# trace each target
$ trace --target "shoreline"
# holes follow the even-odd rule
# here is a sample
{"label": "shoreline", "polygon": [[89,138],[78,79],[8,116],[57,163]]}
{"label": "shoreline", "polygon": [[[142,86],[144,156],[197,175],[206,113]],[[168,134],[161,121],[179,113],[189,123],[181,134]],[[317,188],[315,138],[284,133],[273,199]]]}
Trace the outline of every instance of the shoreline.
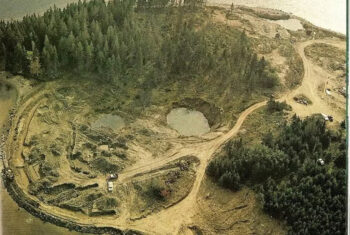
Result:
{"label": "shoreline", "polygon": [[[278,12],[292,16],[291,17],[291,19],[297,19],[301,21],[301,23],[305,23],[308,24],[317,29],[320,30],[333,34],[338,37],[342,38],[342,39],[346,40],[346,34],[330,29],[325,28],[321,26],[316,25],[308,20],[299,16],[298,16],[293,13],[289,12],[289,13],[279,9],[274,8],[256,7],[249,6],[237,4],[235,7],[243,9],[245,8],[247,9],[258,10],[273,11]],[[230,8],[231,5],[229,4],[223,3],[219,4],[213,3],[207,3],[206,6],[209,7],[220,7],[226,9]]]}
{"label": "shoreline", "polygon": [[[317,25],[309,20],[292,12],[288,12],[283,10],[271,7],[267,7],[253,6],[250,4],[246,5],[242,4],[235,4],[235,6],[248,8],[253,9],[261,9],[278,11],[292,16],[297,19],[301,20],[319,29],[333,33],[341,35],[342,37],[346,37],[346,30],[343,32],[337,31],[333,29],[324,27],[324,26]],[[70,1],[70,2],[58,4],[48,5],[45,7],[41,8],[37,11],[30,13],[24,15],[16,14],[12,17],[1,17],[0,15],[0,21],[10,22],[11,21],[20,21],[27,15],[35,15],[33,14],[40,16],[44,14],[44,12],[51,8],[56,7],[61,9],[65,9],[68,5],[73,3],[77,3],[77,1]],[[205,6],[210,7],[219,7],[228,8],[232,5],[230,3],[226,3],[210,2],[208,1]]]}
{"label": "shoreline", "polygon": [[286,1],[270,0],[230,0],[232,1],[224,0],[212,0],[208,1],[208,5],[216,5],[223,4],[230,5],[233,3],[238,6],[239,5],[250,7],[256,7],[273,9],[277,9],[287,13],[292,14],[298,17],[305,19],[310,22],[314,25],[322,28],[327,30],[337,32],[345,35],[347,27],[346,22],[346,0],[340,0],[335,2],[330,0],[325,0],[321,2],[316,0],[312,0],[305,2],[301,2],[297,0]]}
{"label": "shoreline", "polygon": [[57,226],[64,227],[68,229],[83,233],[97,234],[126,235],[140,235],[144,233],[134,230],[127,230],[123,231],[123,230],[112,227],[101,227],[90,225],[81,224],[76,222],[71,221],[42,211],[39,203],[31,199],[27,198],[25,194],[18,186],[14,179],[13,181],[8,177],[5,176],[3,171],[3,182],[7,191],[13,200],[16,202],[18,206],[24,209],[29,213],[34,216],[41,219],[42,221],[51,223]]}
{"label": "shoreline", "polygon": [[[49,222],[58,226],[63,227],[80,232],[96,234],[104,233],[111,234],[142,234],[141,232],[133,230],[126,230],[124,231],[117,228],[111,227],[99,227],[92,225],[82,224],[66,219],[44,211],[40,209],[40,203],[34,201],[27,196],[23,189],[20,188],[15,180],[11,181],[9,178],[3,177],[3,180],[8,193],[18,206],[25,209],[29,213],[45,222]],[[330,31],[314,25],[311,23],[312,27],[328,32],[332,34],[338,35],[338,33]],[[245,8],[258,9],[265,9],[272,10],[268,8],[252,7],[248,7],[244,6]],[[295,16],[292,14],[286,13],[294,17],[299,18],[304,22],[310,23],[304,19],[300,17]],[[11,118],[8,118],[8,125],[11,126]],[[346,35],[339,34],[338,38],[339,37],[343,37]],[[4,167],[5,165],[7,159],[3,159],[4,163]],[[218,4],[214,5],[218,7]],[[285,12],[278,10],[279,11],[285,13]]]}
{"label": "shoreline", "polygon": [[[22,208],[31,215],[39,219],[45,223],[46,222],[61,227],[66,228],[70,231],[74,230],[74,231],[86,234],[100,234],[123,235],[121,234],[130,235],[139,235],[144,233],[134,230],[122,230],[117,228],[111,227],[100,227],[91,225],[81,224],[58,216],[45,212],[39,208],[41,204],[27,197],[25,192],[20,188],[16,182],[15,178],[11,179],[11,177],[6,176],[5,171],[9,169],[8,156],[6,158],[6,151],[4,156],[1,160],[1,168],[3,188],[13,201],[15,202],[18,207]],[[6,84],[11,84],[13,89],[15,89],[16,93],[16,98],[13,105],[11,107],[7,117],[2,126],[0,133],[0,138],[3,134],[6,140],[8,138],[10,129],[13,123],[12,113],[15,113],[18,107],[19,97],[19,93],[16,86],[12,82],[1,79],[0,81]],[[1,224],[5,223],[1,217]]]}

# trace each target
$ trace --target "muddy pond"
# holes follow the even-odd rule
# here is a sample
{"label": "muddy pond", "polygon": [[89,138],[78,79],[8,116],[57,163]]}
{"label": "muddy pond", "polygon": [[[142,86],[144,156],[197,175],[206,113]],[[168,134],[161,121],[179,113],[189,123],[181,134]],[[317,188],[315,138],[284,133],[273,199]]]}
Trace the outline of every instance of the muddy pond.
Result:
{"label": "muddy pond", "polygon": [[124,122],[123,118],[117,115],[107,114],[103,114],[99,116],[97,120],[94,121],[91,125],[92,128],[97,129],[103,129],[105,128],[110,129],[114,131],[117,131],[121,129],[125,126],[125,122]]}
{"label": "muddy pond", "polygon": [[181,135],[186,136],[199,136],[209,132],[210,131],[210,127],[209,126],[208,121],[202,113],[198,111],[194,110],[190,110],[186,108],[178,108],[171,110],[171,111],[167,116],[167,122],[169,126],[179,132]]}
{"label": "muddy pond", "polygon": [[282,20],[270,21],[270,22],[279,24],[281,26],[289,30],[295,31],[303,29],[303,27],[300,21],[301,20],[295,19],[289,19],[287,20]]}

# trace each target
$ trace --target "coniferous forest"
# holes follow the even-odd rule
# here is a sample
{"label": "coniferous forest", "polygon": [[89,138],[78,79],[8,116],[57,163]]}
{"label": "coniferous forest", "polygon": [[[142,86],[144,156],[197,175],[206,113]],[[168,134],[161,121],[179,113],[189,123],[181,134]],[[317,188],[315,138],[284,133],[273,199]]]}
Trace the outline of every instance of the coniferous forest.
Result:
{"label": "coniferous forest", "polygon": [[[41,15],[26,16],[20,21],[0,21],[0,70],[4,70],[43,82],[70,77],[93,80],[114,84],[132,81],[148,81],[153,87],[164,82],[188,80],[199,77],[209,79],[211,83],[221,84],[232,89],[224,94],[231,100],[235,91],[250,95],[259,90],[268,93],[268,91],[279,85],[276,73],[262,55],[258,57],[252,48],[251,42],[244,31],[219,25],[210,21],[210,11],[201,11],[205,2],[201,0],[187,0],[179,4],[172,0],[92,0],[70,4],[64,9],[52,8]],[[316,115],[303,120],[294,116],[289,124],[285,124],[277,134],[267,133],[257,145],[247,147],[242,140],[229,142],[221,155],[211,161],[206,170],[208,176],[223,187],[236,191],[245,186],[254,188],[259,194],[264,211],[275,218],[286,221],[290,234],[344,234],[346,229],[345,223],[346,183],[346,144],[344,126],[334,130],[328,129],[324,120]],[[290,108],[285,103],[280,103],[269,100],[268,109],[272,112]]]}
{"label": "coniferous forest", "polygon": [[186,13],[198,10],[204,3],[200,1],[185,1],[181,7],[175,7],[175,2],[165,1],[140,1],[116,0],[106,2],[102,0],[92,0],[94,1],[73,3],[63,10],[56,8],[50,9],[41,16],[33,15],[24,17],[22,21],[6,22],[0,22],[0,63],[7,71],[44,80],[56,79],[67,73],[82,74],[89,74],[106,81],[114,81],[122,79],[133,79],[141,76],[157,82],[168,79],[208,75],[216,79],[229,79],[249,91],[258,88],[273,88],[277,82],[274,72],[270,70],[264,58],[258,59],[256,54],[249,48],[249,41],[245,33],[230,28],[228,36],[218,36],[220,29],[213,24],[203,24]]}
{"label": "coniferous forest", "polygon": [[[336,131],[327,129],[325,121],[320,116],[313,116],[303,120],[294,116],[290,124],[286,124],[276,136],[268,132],[261,140],[262,144],[251,147],[245,147],[241,140],[235,141],[228,144],[223,155],[215,159],[208,165],[207,174],[225,188],[238,190],[244,185],[255,188],[260,195],[263,208],[267,213],[279,219],[283,219],[287,222],[290,234],[344,234],[346,230],[346,148],[345,131],[343,127],[339,127]],[[319,159],[325,161],[323,165]]]}

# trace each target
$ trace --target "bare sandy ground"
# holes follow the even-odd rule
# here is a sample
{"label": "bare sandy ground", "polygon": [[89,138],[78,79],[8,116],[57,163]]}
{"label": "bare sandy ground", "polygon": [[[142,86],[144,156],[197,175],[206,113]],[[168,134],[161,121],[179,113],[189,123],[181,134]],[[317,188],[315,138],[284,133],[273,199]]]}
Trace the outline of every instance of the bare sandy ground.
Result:
{"label": "bare sandy ground", "polygon": [[[296,48],[303,61],[305,74],[301,85],[296,89],[281,98],[281,100],[285,100],[288,104],[292,106],[294,112],[301,117],[305,117],[311,115],[311,114],[322,113],[333,116],[335,121],[339,122],[345,120],[345,98],[342,99],[342,101],[337,101],[331,97],[326,95],[324,87],[326,83],[332,83],[332,79],[335,79],[332,74],[330,74],[326,71],[317,65],[313,63],[305,56],[304,49],[308,46],[314,43],[325,43],[344,49],[346,45],[344,41],[336,40],[312,40],[297,44]],[[299,94],[303,94],[307,96],[312,102],[312,104],[306,106],[295,102],[292,98]]]}
{"label": "bare sandy ground", "polygon": [[[118,218],[114,216],[96,217],[89,217],[85,215],[69,211],[45,204],[41,203],[40,208],[47,213],[63,217],[82,224],[96,224],[100,226],[110,226],[125,229],[131,228],[151,234],[185,234],[189,232],[186,228],[194,223],[194,218],[200,211],[198,202],[199,190],[205,175],[205,170],[210,160],[221,147],[238,133],[243,123],[247,116],[256,110],[266,105],[266,101],[256,104],[250,107],[241,113],[234,127],[225,133],[219,134],[214,138],[208,140],[204,139],[200,141],[192,141],[182,140],[171,149],[164,156],[157,158],[150,158],[149,156],[147,161],[141,161],[130,167],[125,169],[120,175],[119,184],[123,184],[128,182],[137,176],[142,175],[147,175],[147,173],[158,169],[172,161],[187,155],[192,155],[197,157],[200,161],[193,186],[188,195],[180,202],[168,208],[152,214],[144,218],[137,220],[129,220],[127,213]],[[313,40],[300,43],[296,45],[297,50],[303,60],[305,72],[303,81],[301,86],[289,93],[282,96],[279,100],[285,100],[292,106],[295,113],[303,117],[316,113],[324,113],[332,115],[336,121],[341,121],[345,118],[345,114],[343,110],[339,110],[327,99],[330,97],[323,97],[323,93],[319,91],[319,86],[326,82],[330,75],[305,57],[304,48],[309,45],[316,42],[328,43],[340,47],[344,49],[345,43],[338,40]],[[45,93],[50,92],[42,87],[38,90],[33,91],[29,98],[24,100],[17,112],[7,145],[8,156],[13,156],[10,160],[16,175],[15,180],[28,196],[34,200],[39,200],[27,193],[28,179],[27,174],[22,166],[23,162],[21,155],[23,148],[23,144],[29,129],[31,120],[38,106],[45,98]],[[293,97],[300,93],[306,94],[312,101],[313,105],[305,106],[295,103]],[[18,132],[14,129],[18,127]],[[338,106],[343,105],[339,103]]]}

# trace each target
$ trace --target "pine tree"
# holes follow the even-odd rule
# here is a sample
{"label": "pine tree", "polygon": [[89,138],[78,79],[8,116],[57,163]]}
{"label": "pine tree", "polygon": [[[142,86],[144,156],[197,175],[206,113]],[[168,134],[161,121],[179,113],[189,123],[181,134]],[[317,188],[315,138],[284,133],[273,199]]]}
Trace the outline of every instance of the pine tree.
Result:
{"label": "pine tree", "polygon": [[46,35],[45,37],[43,50],[42,53],[42,62],[45,69],[50,75],[51,72],[51,59],[52,47],[49,40],[48,36]]}
{"label": "pine tree", "polygon": [[75,54],[76,61],[77,67],[77,71],[82,71],[84,66],[84,59],[85,61],[84,54],[84,49],[82,43],[79,41],[77,44]]}
{"label": "pine tree", "polygon": [[18,42],[15,48],[14,53],[14,63],[11,72],[16,74],[19,73],[23,73],[24,71],[25,66],[26,62],[26,53],[20,42]]}
{"label": "pine tree", "polygon": [[39,59],[39,57],[35,56],[34,55],[30,62],[30,69],[29,67],[30,73],[31,75],[37,78],[38,77],[40,76],[41,72],[41,65]]}
{"label": "pine tree", "polygon": [[3,42],[2,44],[1,42],[0,47],[0,70],[5,70],[6,66],[6,48]]}
{"label": "pine tree", "polygon": [[94,51],[93,47],[94,48],[92,44],[90,42],[90,44],[86,46],[85,53],[85,67],[84,69],[88,71],[90,71],[94,69],[92,68],[91,68],[93,64]]}

